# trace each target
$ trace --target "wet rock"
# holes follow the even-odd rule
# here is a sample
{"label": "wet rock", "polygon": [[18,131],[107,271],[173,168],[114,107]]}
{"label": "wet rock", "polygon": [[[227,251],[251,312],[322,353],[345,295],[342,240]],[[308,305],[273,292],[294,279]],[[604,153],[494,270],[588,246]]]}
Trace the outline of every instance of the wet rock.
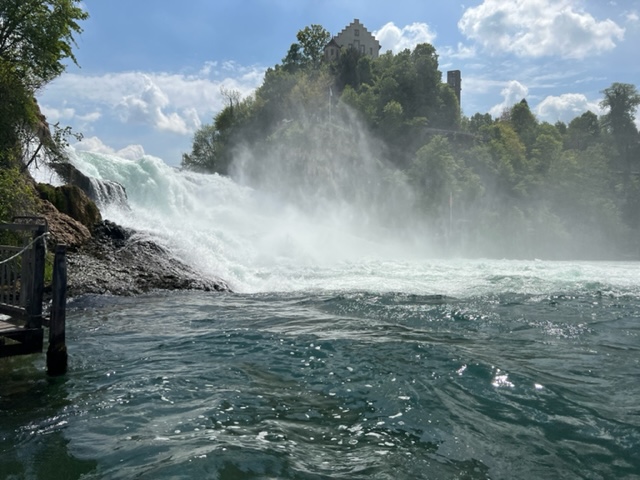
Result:
{"label": "wet rock", "polygon": [[100,205],[105,205],[111,203],[116,203],[123,207],[127,207],[128,202],[125,188],[116,182],[105,180],[100,180],[86,175],[79,170],[72,164],[68,161],[53,162],[49,165],[68,186],[72,186],[80,188],[91,200]]}
{"label": "wet rock", "polygon": [[53,248],[56,244],[62,244],[66,245],[70,248],[75,248],[79,247],[90,240],[91,234],[89,230],[86,226],[55,208],[50,202],[43,200],[40,206],[40,213],[46,218],[50,235],[47,242],[49,248]]}
{"label": "wet rock", "polygon": [[220,279],[207,279],[179,260],[172,256],[170,252],[155,243],[145,239],[135,232],[105,220],[94,228],[92,238],[75,251],[68,253],[68,293],[70,297],[89,294],[135,295],[156,290],[181,290],[190,289],[208,291],[229,291],[228,285]]}
{"label": "wet rock", "polygon": [[94,201],[89,198],[82,189],[74,185],[65,185],[57,187],[42,183],[35,186],[41,198],[51,203],[58,211],[71,217],[90,229],[102,220],[100,212]]}

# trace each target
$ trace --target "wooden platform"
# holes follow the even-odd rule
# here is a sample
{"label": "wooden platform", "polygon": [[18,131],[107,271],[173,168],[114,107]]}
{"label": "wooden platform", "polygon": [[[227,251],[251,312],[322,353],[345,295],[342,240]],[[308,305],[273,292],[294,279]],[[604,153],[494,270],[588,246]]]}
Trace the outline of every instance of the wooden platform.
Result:
{"label": "wooden platform", "polygon": [[13,332],[22,330],[22,327],[18,326],[13,323],[7,321],[1,320],[0,321],[0,336],[9,335],[11,335]]}
{"label": "wooden platform", "polygon": [[43,300],[45,272],[46,240],[49,231],[46,219],[39,217],[14,217],[14,223],[8,224],[0,223],[0,232],[10,245],[0,245],[0,357],[38,353],[43,351],[44,327],[49,327],[49,345],[47,355],[47,374],[52,375],[60,375],[65,373],[67,368],[67,354],[65,342],[66,274],[66,246],[57,245],[53,259],[52,298],[51,310],[48,316],[43,315]]}
{"label": "wooden platform", "polygon": [[21,325],[11,321],[4,320],[0,320],[0,358],[11,356],[42,352],[43,348],[43,330],[40,328],[28,329]]}

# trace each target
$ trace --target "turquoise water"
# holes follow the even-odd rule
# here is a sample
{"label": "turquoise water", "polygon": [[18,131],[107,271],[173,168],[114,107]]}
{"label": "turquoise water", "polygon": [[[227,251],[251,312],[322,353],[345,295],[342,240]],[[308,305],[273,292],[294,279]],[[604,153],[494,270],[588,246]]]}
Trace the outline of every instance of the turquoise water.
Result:
{"label": "turquoise water", "polygon": [[[70,372],[63,379],[46,379],[41,355],[0,362],[0,478],[234,479],[255,478],[408,478],[584,478],[595,479],[640,478],[640,297],[636,289],[602,282],[536,295],[506,291],[459,298],[388,292],[340,291],[240,294],[173,293],[136,298],[86,297],[71,301],[69,319]],[[522,277],[513,274],[510,279],[487,277],[489,283],[521,285]],[[636,273],[638,264],[618,264],[618,272]],[[557,288],[558,278],[545,282]]]}
{"label": "turquoise water", "polygon": [[[138,231],[133,240],[151,238],[205,276],[214,274],[229,282],[235,294],[184,293],[152,294],[137,298],[85,297],[70,300],[68,318],[69,373],[61,379],[47,379],[42,355],[0,360],[0,479],[421,479],[640,479],[640,262],[569,262],[447,259],[438,261],[416,221],[405,218],[407,210],[384,197],[385,205],[348,204],[347,197],[309,198],[294,185],[285,195],[253,189],[226,178],[178,172],[152,156],[133,161],[102,154],[73,154],[74,161],[85,173],[126,186],[130,208],[103,203],[102,216]],[[394,211],[406,227],[390,228],[376,213]],[[376,178],[358,178],[353,188],[371,188]]]}

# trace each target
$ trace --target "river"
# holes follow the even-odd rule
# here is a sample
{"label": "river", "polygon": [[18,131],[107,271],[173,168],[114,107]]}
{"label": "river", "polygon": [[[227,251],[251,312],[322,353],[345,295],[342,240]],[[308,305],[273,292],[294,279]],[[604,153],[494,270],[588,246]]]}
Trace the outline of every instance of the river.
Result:
{"label": "river", "polygon": [[69,300],[67,341],[70,354],[68,375],[53,379],[45,377],[43,354],[0,360],[0,479],[81,479],[274,479],[434,479],[449,478],[482,479],[640,479],[640,265],[636,262],[566,262],[431,258],[411,239],[412,248],[402,246],[406,238],[381,241],[379,228],[369,237],[348,229],[350,213],[341,212],[322,222],[222,178],[181,173],[150,157],[136,162],[105,155],[84,154],[75,159],[86,173],[124,183],[132,208],[106,207],[103,215],[157,240],[191,265],[229,281],[235,293],[165,292],[129,298],[86,296]]}

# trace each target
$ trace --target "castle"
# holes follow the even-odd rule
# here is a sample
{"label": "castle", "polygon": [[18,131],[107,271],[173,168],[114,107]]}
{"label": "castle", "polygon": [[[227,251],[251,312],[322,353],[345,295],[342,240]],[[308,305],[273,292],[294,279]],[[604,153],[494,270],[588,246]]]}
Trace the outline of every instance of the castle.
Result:
{"label": "castle", "polygon": [[354,19],[354,21],[346,27],[337,35],[333,37],[329,43],[325,46],[324,53],[325,59],[331,61],[337,59],[339,56],[341,48],[354,48],[362,54],[367,55],[374,58],[378,57],[381,46],[377,39],[362,25],[358,19]]}
{"label": "castle", "polygon": [[[333,61],[339,58],[341,49],[346,48],[354,48],[362,54],[374,58],[378,58],[381,45],[374,35],[369,32],[360,21],[356,18],[337,35],[333,37],[324,49],[324,58],[328,61]],[[453,90],[456,95],[459,105],[461,98],[461,74],[460,70],[447,71],[447,83]]]}

